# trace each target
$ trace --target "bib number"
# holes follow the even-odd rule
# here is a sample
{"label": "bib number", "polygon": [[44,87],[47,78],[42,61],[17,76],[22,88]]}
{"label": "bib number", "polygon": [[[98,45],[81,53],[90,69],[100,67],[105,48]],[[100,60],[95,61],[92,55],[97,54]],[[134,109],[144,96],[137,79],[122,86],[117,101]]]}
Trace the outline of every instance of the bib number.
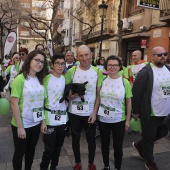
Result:
{"label": "bib number", "polygon": [[99,108],[98,115],[109,118],[114,119],[115,115],[115,108],[108,107],[102,104],[101,104]]}
{"label": "bib number", "polygon": [[45,118],[44,113],[44,112],[43,108],[37,108],[35,109],[34,107],[33,112],[33,116],[34,122],[37,122],[43,120]]}
{"label": "bib number", "polygon": [[72,113],[89,113],[89,105],[88,101],[83,102],[79,101],[72,101]]}
{"label": "bib number", "polygon": [[50,122],[54,124],[66,124],[67,120],[67,115],[65,111],[55,111],[55,113],[51,113],[50,118]]}
{"label": "bib number", "polygon": [[162,96],[163,98],[167,98],[170,97],[170,86],[165,86],[163,87],[162,88]]}

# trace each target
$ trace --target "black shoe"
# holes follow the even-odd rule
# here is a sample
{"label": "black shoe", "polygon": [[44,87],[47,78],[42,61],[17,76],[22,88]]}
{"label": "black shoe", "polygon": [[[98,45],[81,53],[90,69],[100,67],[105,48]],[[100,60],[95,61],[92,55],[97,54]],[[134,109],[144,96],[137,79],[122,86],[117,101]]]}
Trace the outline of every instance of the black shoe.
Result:
{"label": "black shoe", "polygon": [[50,170],[57,170],[56,166],[55,168],[50,168]]}
{"label": "black shoe", "polygon": [[149,170],[158,170],[158,169],[155,162],[150,162],[152,163],[148,162],[145,164],[146,169]]}
{"label": "black shoe", "polygon": [[135,150],[138,151],[139,157],[144,160],[145,160],[142,149],[139,145],[138,142],[133,142],[132,145]]}
{"label": "black shoe", "polygon": [[106,167],[105,165],[104,169],[101,170],[110,170],[110,166],[108,166]]}

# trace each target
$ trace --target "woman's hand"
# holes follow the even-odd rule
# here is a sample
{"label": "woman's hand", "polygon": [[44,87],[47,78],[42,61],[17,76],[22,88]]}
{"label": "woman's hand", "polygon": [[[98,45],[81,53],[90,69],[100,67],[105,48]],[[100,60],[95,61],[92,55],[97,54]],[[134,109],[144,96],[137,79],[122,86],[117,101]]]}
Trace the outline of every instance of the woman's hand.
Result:
{"label": "woman's hand", "polygon": [[96,120],[96,114],[93,112],[92,112],[88,119],[88,123],[93,124]]}
{"label": "woman's hand", "polygon": [[18,138],[22,139],[26,139],[26,132],[24,128],[23,127],[19,127],[17,128]]}
{"label": "woman's hand", "polygon": [[128,120],[126,120],[125,125],[125,130],[127,131],[129,129],[130,125],[130,121]]}
{"label": "woman's hand", "polygon": [[44,120],[42,120],[41,125],[41,133],[45,133],[44,134],[47,132],[47,128],[46,124]]}

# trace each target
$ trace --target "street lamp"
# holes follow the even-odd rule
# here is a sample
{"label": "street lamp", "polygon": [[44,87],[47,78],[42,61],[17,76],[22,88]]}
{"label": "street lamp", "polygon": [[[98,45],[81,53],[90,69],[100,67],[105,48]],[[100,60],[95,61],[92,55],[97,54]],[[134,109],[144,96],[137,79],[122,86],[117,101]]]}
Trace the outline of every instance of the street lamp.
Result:
{"label": "street lamp", "polygon": [[66,31],[64,29],[61,31],[62,43],[63,49],[62,47],[62,52],[64,52],[64,39]]}
{"label": "street lamp", "polygon": [[108,5],[105,4],[105,1],[102,1],[102,5],[101,3],[98,7],[99,8],[99,12],[101,19],[101,26],[100,41],[99,56],[100,57],[101,57],[102,49],[102,40],[103,30],[104,18],[106,17],[106,13],[107,11]]}

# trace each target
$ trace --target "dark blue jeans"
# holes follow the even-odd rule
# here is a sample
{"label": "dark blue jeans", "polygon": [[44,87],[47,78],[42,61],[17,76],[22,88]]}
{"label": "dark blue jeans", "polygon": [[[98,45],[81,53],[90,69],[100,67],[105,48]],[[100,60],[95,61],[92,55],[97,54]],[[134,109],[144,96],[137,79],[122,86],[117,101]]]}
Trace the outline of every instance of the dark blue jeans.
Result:
{"label": "dark blue jeans", "polygon": [[142,149],[144,156],[145,160],[148,162],[152,162],[154,161],[153,150],[154,146],[154,142],[160,139],[168,134],[168,130],[166,126],[162,124],[164,123],[163,122],[165,118],[166,117],[161,117],[151,116],[149,120],[146,119],[141,117],[140,120],[141,120],[142,132],[142,138],[138,143]]}

